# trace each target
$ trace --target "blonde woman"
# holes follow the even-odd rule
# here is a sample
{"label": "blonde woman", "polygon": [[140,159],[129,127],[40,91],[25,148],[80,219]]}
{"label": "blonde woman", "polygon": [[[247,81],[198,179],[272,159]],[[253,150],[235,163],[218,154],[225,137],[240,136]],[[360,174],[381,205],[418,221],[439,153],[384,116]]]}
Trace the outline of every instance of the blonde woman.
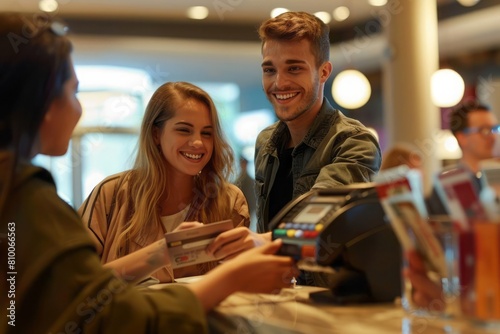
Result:
{"label": "blonde woman", "polygon": [[208,94],[197,86],[183,82],[169,82],[159,87],[152,97],[146,109],[141,128],[138,153],[133,169],[110,177],[98,184],[79,210],[83,220],[94,238],[103,263],[115,269],[119,275],[130,281],[137,281],[151,274],[161,282],[171,282],[176,278],[203,274],[216,266],[215,262],[172,270],[165,247],[164,233],[185,228],[190,228],[231,218],[234,226],[247,228],[249,224],[249,215],[247,203],[243,194],[238,188],[227,181],[232,173],[233,155],[231,148],[223,137],[216,108]]}

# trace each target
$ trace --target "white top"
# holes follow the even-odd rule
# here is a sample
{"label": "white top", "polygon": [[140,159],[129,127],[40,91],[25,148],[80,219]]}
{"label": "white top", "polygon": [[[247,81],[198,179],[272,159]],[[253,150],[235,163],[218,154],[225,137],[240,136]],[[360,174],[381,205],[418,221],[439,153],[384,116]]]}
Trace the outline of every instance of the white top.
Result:
{"label": "white top", "polygon": [[185,221],[185,218],[190,207],[190,205],[188,205],[182,210],[172,215],[164,216],[161,217],[161,220],[165,228],[166,232],[171,232],[176,228],[183,222]]}

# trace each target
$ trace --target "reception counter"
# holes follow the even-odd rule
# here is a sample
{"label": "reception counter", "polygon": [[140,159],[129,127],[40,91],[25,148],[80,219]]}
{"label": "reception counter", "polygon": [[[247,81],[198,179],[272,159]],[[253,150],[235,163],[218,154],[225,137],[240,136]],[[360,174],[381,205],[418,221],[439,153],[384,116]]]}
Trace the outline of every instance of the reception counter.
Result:
{"label": "reception counter", "polygon": [[[263,334],[321,334],[326,333],[355,334],[500,334],[500,321],[496,327],[487,327],[483,325],[462,320],[443,319],[436,316],[423,317],[415,316],[406,313],[398,302],[382,304],[337,305],[313,302],[309,294],[327,290],[323,288],[304,286],[298,286],[294,288],[284,289],[278,294],[258,294],[236,293],[228,297],[213,311],[208,314],[208,321],[211,333]],[[176,280],[181,284],[188,284],[202,278],[202,276],[183,278]],[[149,287],[155,289],[162,288],[163,284],[158,284]]]}
{"label": "reception counter", "polygon": [[323,333],[366,334],[414,334],[418,333],[429,334],[453,334],[500,333],[500,327],[490,328],[462,321],[441,319],[437,317],[416,317],[406,314],[399,304],[382,304],[343,306],[328,304],[319,304],[311,302],[308,293],[325,290],[321,288],[299,286],[293,289],[283,289],[279,295],[237,293],[230,296],[209,314],[209,324],[212,333],[297,333],[318,334]]}

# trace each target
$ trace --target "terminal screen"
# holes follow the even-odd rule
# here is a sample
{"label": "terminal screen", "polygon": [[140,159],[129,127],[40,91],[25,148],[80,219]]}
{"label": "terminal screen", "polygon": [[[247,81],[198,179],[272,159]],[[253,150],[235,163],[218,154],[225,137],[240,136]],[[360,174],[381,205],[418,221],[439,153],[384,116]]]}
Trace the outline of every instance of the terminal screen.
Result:
{"label": "terminal screen", "polygon": [[293,220],[294,223],[307,223],[314,224],[320,221],[328,212],[333,206],[329,204],[309,204],[295,216]]}

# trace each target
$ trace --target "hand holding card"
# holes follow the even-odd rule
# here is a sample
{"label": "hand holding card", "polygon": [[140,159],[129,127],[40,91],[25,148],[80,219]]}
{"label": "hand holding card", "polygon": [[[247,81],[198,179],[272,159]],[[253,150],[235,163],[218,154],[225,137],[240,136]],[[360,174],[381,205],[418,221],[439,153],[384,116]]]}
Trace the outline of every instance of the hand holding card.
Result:
{"label": "hand holding card", "polygon": [[165,234],[165,238],[172,267],[174,269],[201,263],[219,260],[212,255],[208,255],[205,251],[206,246],[213,241],[216,236],[225,231],[229,230],[234,227],[232,220],[224,220],[226,221],[217,222],[190,229],[180,230]]}

